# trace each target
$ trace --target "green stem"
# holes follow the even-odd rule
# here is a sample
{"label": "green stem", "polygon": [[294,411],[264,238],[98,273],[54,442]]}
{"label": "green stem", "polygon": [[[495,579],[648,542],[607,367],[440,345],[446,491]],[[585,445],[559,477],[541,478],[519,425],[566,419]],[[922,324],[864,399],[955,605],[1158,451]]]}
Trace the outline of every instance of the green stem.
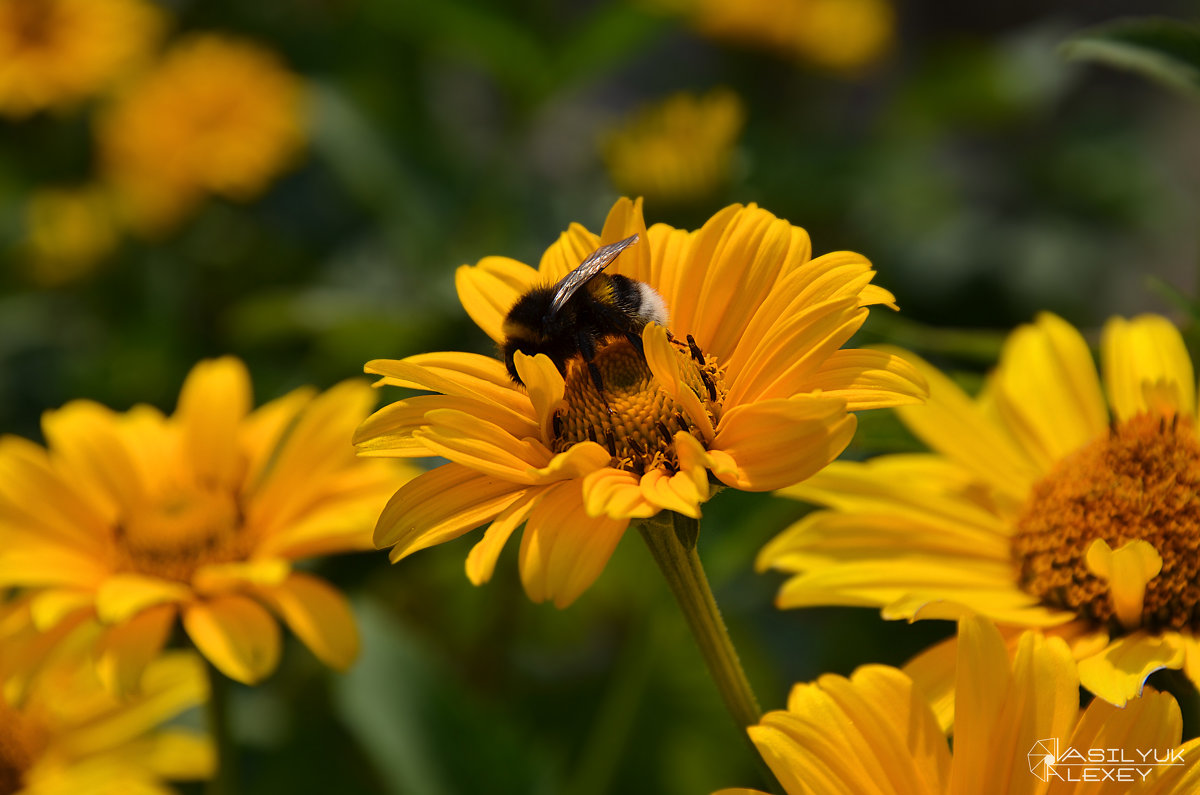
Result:
{"label": "green stem", "polygon": [[[657,523],[642,525],[638,528],[680,606],[724,703],[748,742],[745,728],[759,722],[761,711],[741,665],[710,588],[696,549],[699,527],[699,521],[679,514],[672,514],[673,524]],[[751,743],[754,758],[761,761],[761,756]]]}
{"label": "green stem", "polygon": [[207,708],[208,724],[216,755],[216,768],[206,790],[209,795],[233,795],[236,791],[235,781],[234,748],[230,731],[229,706],[232,683],[229,679],[206,660],[210,687],[210,692]]}

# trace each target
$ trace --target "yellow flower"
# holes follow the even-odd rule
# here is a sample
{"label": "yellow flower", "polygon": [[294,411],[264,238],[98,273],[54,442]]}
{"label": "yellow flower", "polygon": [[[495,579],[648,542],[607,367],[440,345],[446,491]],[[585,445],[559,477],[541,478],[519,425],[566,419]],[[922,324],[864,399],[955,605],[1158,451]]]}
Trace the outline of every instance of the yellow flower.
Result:
{"label": "yellow flower", "polygon": [[108,195],[102,190],[93,186],[68,189],[43,189],[32,195],[27,211],[25,247],[32,278],[41,285],[54,286],[70,282],[85,275],[113,251],[120,240]]}
{"label": "yellow flower", "polygon": [[173,417],[143,405],[121,415],[89,401],[75,401],[42,417],[48,449],[16,436],[0,437],[0,586],[27,589],[34,621],[43,632],[91,631],[94,621],[100,624],[93,650],[101,676],[114,691],[135,689],[143,666],[158,655],[178,616],[194,644],[216,667],[235,680],[254,683],[274,670],[280,653],[280,634],[273,610],[322,661],[344,669],[358,654],[357,631],[346,599],[323,580],[292,568],[295,559],[370,547],[370,527],[394,485],[398,470],[383,463],[357,460],[350,442],[352,431],[373,406],[373,393],[365,383],[346,382],[320,395],[302,388],[251,412],[250,377],[239,360],[226,358],[199,363],[187,378]]}
{"label": "yellow flower", "polygon": [[716,89],[702,97],[686,93],[677,94],[656,105],[642,110],[622,128],[611,133],[604,144],[604,157],[613,182],[624,192],[645,195],[650,201],[679,202],[702,198],[711,194],[728,179],[735,144],[744,122],[744,109],[737,94],[727,89]]}
{"label": "yellow flower", "polygon": [[751,46],[760,46],[834,70],[853,71],[874,63],[890,49],[895,35],[895,13],[889,0],[744,0],[740,3],[721,0],[647,0],[652,4],[687,16],[700,32],[711,37]]}
{"label": "yellow flower", "polygon": [[253,44],[212,34],[192,36],[176,45],[155,68],[127,87],[103,116],[97,130],[102,172],[118,193],[130,224],[138,231],[152,234],[170,230],[209,193],[244,202],[254,197],[296,159],[306,140],[303,83],[273,53]]}
{"label": "yellow flower", "polygon": [[[1177,329],[1160,316],[1110,320],[1103,332],[1103,376],[1112,418],[1089,350],[1080,333],[1056,316],[1047,314],[1013,332],[983,393],[975,401],[929,364],[919,363],[932,391],[928,405],[899,409],[901,419],[934,453],[884,456],[865,464],[840,462],[786,494],[834,508],[813,513],[765,546],[758,565],[798,573],[782,587],[777,603],[784,607],[830,604],[880,606],[888,618],[947,618],[965,609],[985,615],[1002,625],[1013,641],[1022,628],[1038,628],[1066,639],[1079,662],[1083,686],[1118,706],[1139,692],[1147,675],[1158,668],[1182,668],[1194,682],[1200,682],[1200,591],[1195,583],[1200,562],[1200,458],[1194,371]],[[908,669],[925,686],[942,694],[945,708],[954,652],[952,640],[923,654]]]}
{"label": "yellow flower", "polygon": [[[162,656],[147,667],[141,691],[131,698],[119,699],[102,687],[92,667],[81,657],[49,665],[15,698],[3,665],[0,669],[0,792],[16,795],[55,795],[149,793],[169,793],[162,779],[200,779],[212,775],[215,754],[208,738],[181,728],[162,728],[160,724],[208,700],[207,678],[199,659],[191,653],[177,652]],[[0,661],[27,655],[30,639],[36,645],[39,637],[29,630],[30,619],[27,601],[0,603]]]}
{"label": "yellow flower", "polygon": [[728,206],[693,233],[658,224],[647,231],[639,202],[622,199],[612,209],[600,237],[575,224],[546,251],[537,270],[507,257],[489,257],[457,271],[458,293],[468,313],[494,341],[502,342],[507,311],[531,286],[553,284],[599,246],[636,233],[642,237],[609,270],[647,283],[662,296],[671,317],[666,327],[650,323],[642,335],[644,359],[625,338],[603,340],[593,360],[606,391],[600,396],[579,356],[567,362],[565,378],[546,355],[513,357],[526,388],[515,385],[501,360],[471,353],[436,353],[367,363],[366,371],[382,376],[381,383],[432,392],[383,407],[360,428],[356,437],[362,455],[447,458],[450,462],[412,480],[398,491],[378,521],[374,540],[396,560],[487,523],[491,526],[467,558],[467,574],[476,585],[490,578],[502,546],[517,527],[527,522],[520,549],[520,573],[529,598],[564,607],[596,579],[629,523],[669,510],[696,518],[711,493],[709,471],[727,486],[759,492],[803,480],[833,459],[848,444],[855,427],[854,410],[916,402],[924,395],[919,375],[899,357],[879,352],[839,349],[862,324],[871,304],[894,305],[890,292],[870,284],[874,272],[862,256],[842,251],[811,260],[808,233],[756,206]]}
{"label": "yellow flower", "polygon": [[0,0],[0,115],[22,118],[43,109],[68,107],[109,87],[145,59],[157,44],[163,28],[163,16],[153,3],[134,0]]}
{"label": "yellow flower", "polygon": [[[880,665],[861,666],[850,678],[832,675],[793,688],[786,711],[770,712],[748,733],[788,795],[827,795],[901,793],[936,795],[1087,793],[1094,795],[1190,795],[1200,787],[1200,739],[1179,746],[1183,726],[1179,707],[1171,695],[1149,691],[1121,709],[1096,699],[1080,714],[1077,671],[1063,640],[1028,631],[1021,636],[1011,663],[1002,638],[994,626],[977,618],[960,622],[956,693],[958,717],[951,754],[935,717],[915,683],[903,671]],[[727,789],[717,795],[748,795],[753,790]]]}

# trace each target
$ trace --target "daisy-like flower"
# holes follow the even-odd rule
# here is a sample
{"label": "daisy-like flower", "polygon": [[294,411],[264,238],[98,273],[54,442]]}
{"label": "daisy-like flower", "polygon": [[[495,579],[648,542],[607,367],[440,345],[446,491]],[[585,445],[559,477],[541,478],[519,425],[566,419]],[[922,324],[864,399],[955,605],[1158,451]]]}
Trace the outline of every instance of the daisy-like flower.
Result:
{"label": "daisy-like flower", "polygon": [[712,38],[749,46],[766,48],[832,70],[852,72],[874,63],[890,49],[895,35],[895,12],[889,0],[745,0],[735,3],[718,0],[646,0],[653,5],[684,15],[699,32]]}
{"label": "daisy-like flower", "polygon": [[[1200,447],[1196,419],[1196,385],[1192,365],[1176,327],[1159,315],[1109,321],[1101,341],[1104,391],[1088,347],[1079,332],[1056,316],[1045,314],[1012,334],[983,392],[974,400],[928,363],[918,363],[932,391],[929,404],[897,410],[904,423],[934,451],[928,454],[882,456],[867,463],[836,463],[813,479],[784,493],[833,508],[811,514],[768,544],[761,552],[758,565],[796,573],[781,589],[777,603],[784,608],[824,604],[879,606],[888,618],[948,618],[965,609],[990,617],[1014,640],[1022,628],[1037,628],[1066,639],[1079,663],[1083,686],[1118,706],[1139,692],[1147,675],[1158,668],[1179,668],[1200,684],[1200,585]],[[927,688],[946,697],[953,670],[953,640],[924,653],[907,669]]]}
{"label": "daisy-like flower", "polygon": [[255,44],[214,34],[201,34],[179,41],[155,68],[125,88],[99,121],[97,132],[102,173],[117,193],[128,221],[138,232],[152,234],[170,230],[209,193],[242,202],[254,198],[297,158],[307,138],[303,81],[282,64],[275,54]]}
{"label": "daisy-like flower", "polygon": [[744,122],[744,108],[737,94],[727,89],[716,89],[703,96],[681,93],[640,111],[621,128],[610,133],[604,143],[604,159],[614,184],[624,192],[646,196],[652,201],[675,203],[690,201],[710,195],[728,179],[735,145]]}
{"label": "daisy-like flower", "polygon": [[489,580],[502,547],[519,525],[526,524],[520,547],[521,578],[530,599],[567,606],[596,579],[628,525],[667,510],[695,518],[712,492],[709,472],[729,487],[757,491],[775,489],[809,477],[845,448],[855,429],[854,410],[918,402],[925,392],[920,377],[902,358],[888,353],[839,349],[862,324],[871,305],[894,305],[890,292],[871,284],[872,266],[859,255],[840,251],[811,260],[807,233],[757,206],[729,206],[693,233],[658,224],[646,230],[640,202],[622,199],[612,209],[600,237],[575,224],[548,249],[537,269],[505,257],[489,257],[457,271],[458,292],[467,312],[496,343],[506,340],[506,315],[518,298],[535,286],[554,284],[602,244],[641,235],[608,269],[656,289],[670,315],[666,326],[649,323],[642,334],[643,358],[624,337],[601,340],[593,362],[605,389],[601,395],[580,356],[567,361],[565,378],[546,355],[513,357],[524,386],[516,385],[500,359],[469,353],[436,353],[367,363],[366,371],[381,376],[381,383],[429,392],[386,406],[360,427],[356,439],[362,455],[445,458],[450,461],[414,479],[396,493],[376,525],[375,542],[391,549],[393,561],[486,524],[490,527],[467,558],[467,575],[476,584]]}
{"label": "daisy-like flower", "polygon": [[[165,794],[173,792],[164,781],[201,779],[212,775],[215,754],[208,738],[186,729],[163,727],[165,722],[208,699],[207,679],[201,661],[193,654],[175,651],[156,660],[147,667],[140,692],[127,699],[118,698],[102,687],[93,668],[80,658],[47,666],[29,685],[13,688],[12,670],[0,663],[0,792],[13,795],[124,795],[128,793]],[[40,639],[29,628],[28,601],[0,604],[0,661],[26,657]]]}
{"label": "daisy-like flower", "polygon": [[110,199],[106,192],[94,186],[87,187],[46,189],[38,191],[31,197],[26,213],[26,237],[24,248],[31,277],[39,284],[49,286],[64,284],[86,275],[114,250],[119,241],[119,234]]}
{"label": "daisy-like flower", "polygon": [[121,415],[90,401],[76,401],[44,415],[42,425],[48,448],[15,436],[0,437],[0,587],[24,588],[37,629],[69,638],[74,630],[96,634],[92,649],[100,675],[114,691],[133,691],[146,664],[158,656],[178,616],[194,645],[225,675],[248,684],[259,680],[275,669],[282,645],[276,615],[324,662],[341,670],[355,659],[359,645],[355,623],[345,598],[321,579],[293,568],[293,560],[370,547],[370,527],[404,469],[357,459],[349,441],[354,427],[371,411],[375,397],[365,382],[345,382],[324,393],[302,388],[252,411],[249,375],[239,360],[225,358],[198,363],[186,380],[173,417],[143,405]]}
{"label": "daisy-like flower", "polygon": [[137,0],[0,0],[0,114],[20,119],[43,109],[68,107],[104,90],[144,61],[158,43],[163,27],[163,15],[152,2]]}
{"label": "daisy-like flower", "polygon": [[[971,617],[960,622],[956,695],[958,717],[952,755],[936,719],[919,688],[904,672],[887,666],[864,665],[847,678],[830,674],[793,688],[786,711],[770,712],[748,733],[788,795],[824,795],[904,793],[919,795],[973,795],[980,792],[1026,795],[1085,793],[1096,795],[1188,795],[1200,788],[1200,739],[1179,746],[1183,725],[1179,706],[1169,694],[1148,691],[1122,709],[1097,699],[1080,713],[1077,669],[1063,640],[1029,632],[1022,634],[1011,662],[1000,633],[987,621]],[[754,790],[726,789],[716,795],[751,795]]]}

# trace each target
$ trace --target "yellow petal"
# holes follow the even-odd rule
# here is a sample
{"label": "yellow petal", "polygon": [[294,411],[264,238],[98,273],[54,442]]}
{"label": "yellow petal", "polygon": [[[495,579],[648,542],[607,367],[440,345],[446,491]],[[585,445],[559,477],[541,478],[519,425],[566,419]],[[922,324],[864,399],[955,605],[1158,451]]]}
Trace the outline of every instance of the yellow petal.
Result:
{"label": "yellow petal", "polygon": [[676,309],[681,288],[688,284],[686,278],[688,270],[688,253],[693,235],[684,229],[677,229],[661,223],[652,226],[647,231],[650,253],[650,275],[645,279],[663,298],[669,310],[669,326],[673,331],[684,328],[678,323]]}
{"label": "yellow petal", "polygon": [[893,348],[880,346],[882,350],[904,355],[921,372],[929,386],[930,396],[925,406],[900,406],[896,410],[904,424],[933,450],[942,454],[974,475],[1014,499],[1023,502],[1030,487],[1043,473],[1025,451],[1000,427],[991,421],[980,409],[954,382],[923,360],[910,353]]}
{"label": "yellow petal", "polygon": [[645,356],[648,365],[655,378],[664,391],[681,407],[692,425],[700,429],[706,440],[711,440],[715,434],[715,430],[700,398],[683,380],[680,370],[679,357],[675,348],[670,342],[665,328],[655,323],[650,323],[644,328],[642,336]]}
{"label": "yellow petal", "polygon": [[696,319],[688,329],[699,340],[704,340],[704,349],[719,355],[732,351],[745,340],[744,335],[752,316],[782,275],[792,266],[799,264],[806,252],[792,247],[791,224],[760,208],[747,207],[726,227],[715,249],[713,258],[701,276]]}
{"label": "yellow petal", "polygon": [[744,490],[761,491],[782,488],[807,478],[826,465],[844,450],[853,435],[856,424],[855,416],[845,414],[845,401],[835,398],[801,396],[791,399],[777,399],[733,408],[724,415],[712,447],[729,454],[738,466],[736,474],[715,473],[725,484]]}
{"label": "yellow petal", "polygon": [[[1183,764],[1159,767],[1154,776],[1150,778],[1146,785],[1139,786],[1130,792],[1139,795],[1192,795],[1200,790],[1200,737],[1185,743],[1173,752],[1183,759]],[[1159,758],[1165,758],[1165,754]]]}
{"label": "yellow petal", "polygon": [[[700,302],[699,281],[706,278],[709,264],[713,262],[720,242],[724,237],[727,229],[745,208],[736,204],[725,207],[709,218],[699,230],[686,236],[666,234],[660,224],[652,228],[654,238],[670,245],[676,256],[686,255],[686,260],[681,262],[676,258],[673,273],[664,275],[660,292],[671,314],[671,327],[682,335],[695,332],[700,314],[706,311]],[[702,348],[709,350],[708,339],[696,336]],[[653,260],[662,258],[661,249],[656,247],[652,253]]]}
{"label": "yellow petal", "polygon": [[486,474],[518,484],[529,485],[538,481],[531,471],[546,467],[551,461],[552,453],[540,440],[531,438],[517,439],[499,426],[481,420],[476,416],[464,412],[447,409],[437,409],[426,413],[426,428],[413,434],[433,453]]}
{"label": "yellow petal", "polygon": [[203,780],[213,777],[217,764],[216,752],[211,737],[179,729],[160,730],[150,738],[151,746],[142,758],[145,764],[161,777],[173,780]]}
{"label": "yellow petal", "polygon": [[910,660],[902,669],[924,695],[943,733],[949,732],[954,722],[955,681],[958,657],[958,646],[957,637],[952,637],[930,647]]}
{"label": "yellow petal", "polygon": [[855,297],[849,296],[824,303],[806,306],[794,315],[784,318],[753,346],[743,367],[728,366],[726,377],[728,388],[725,405],[737,406],[771,398],[785,398],[797,394],[820,366],[858,330],[867,317],[867,310],[859,308]]}
{"label": "yellow petal", "polygon": [[561,374],[548,357],[542,354],[530,358],[518,350],[514,357],[514,364],[529,394],[536,418],[536,427],[539,432],[538,438],[547,444],[554,438],[555,434],[552,426],[553,418],[564,402],[565,383]]}
{"label": "yellow petal", "polygon": [[1184,662],[1184,649],[1178,633],[1169,632],[1158,637],[1138,632],[1112,641],[1104,650],[1079,661],[1078,666],[1082,685],[1097,696],[1117,706],[1123,706],[1128,700],[1140,694],[1147,676],[1157,670],[1164,668],[1180,669]]}
{"label": "yellow petal", "polygon": [[498,343],[504,342],[503,321],[518,298],[542,280],[537,271],[525,264],[506,257],[492,256],[483,258],[474,266],[463,265],[457,269],[455,277],[456,286],[460,302],[471,318],[489,337]]}
{"label": "yellow petal", "polygon": [[623,274],[636,280],[652,284],[651,251],[642,210],[643,201],[640,197],[634,200],[621,196],[614,204],[607,217],[601,233],[599,243],[603,245],[617,242],[635,234],[639,235],[639,241],[622,253],[611,268],[612,272]]}
{"label": "yellow petal", "polygon": [[573,444],[563,452],[554,455],[546,466],[528,470],[527,474],[536,484],[546,484],[566,479],[581,478],[595,471],[608,466],[611,461],[611,454],[596,442],[587,441]]}
{"label": "yellow petal", "polygon": [[[1121,709],[1101,699],[1094,699],[1084,712],[1066,746],[1086,754],[1089,749],[1104,749],[1109,758],[1117,758],[1117,752],[1106,749],[1120,749],[1124,760],[1155,763],[1156,759],[1166,761],[1169,751],[1178,745],[1182,734],[1182,718],[1178,704],[1170,694],[1156,692],[1148,688],[1140,698],[1132,699]],[[1101,779],[1087,792],[1091,795],[1116,795],[1140,790],[1130,788],[1128,782],[1106,781]],[[1168,771],[1141,767],[1135,771],[1127,770],[1125,774],[1135,772],[1134,781],[1139,780],[1142,773],[1153,774]],[[1120,765],[1105,765],[1101,767],[1117,767]]]}
{"label": "yellow petal", "polygon": [[[764,340],[787,321],[805,311],[845,299],[852,299],[849,305],[857,307],[865,306],[863,291],[869,288],[874,274],[868,261],[860,255],[849,252],[836,252],[811,260],[807,259],[810,248],[806,234],[798,241],[793,233],[793,253],[789,254],[789,261],[800,263],[786,274],[782,274],[775,286],[758,307],[743,336],[747,340]],[[739,345],[722,361],[734,372],[741,372],[749,358],[757,353],[757,346]]]}
{"label": "yellow petal", "polygon": [[[31,617],[33,624],[39,632],[46,632],[57,626],[63,621],[75,615],[82,610],[91,608],[96,600],[93,591],[66,588],[64,589],[42,589],[31,596],[29,604]],[[0,628],[0,637],[4,636],[4,631]]]}
{"label": "yellow petal", "polygon": [[365,372],[382,376],[381,383],[430,392],[470,398],[508,410],[522,416],[533,418],[532,406],[527,395],[515,385],[502,362],[494,358],[477,354],[454,352],[441,352],[416,355],[402,360],[372,360],[364,366]]}
{"label": "yellow petal", "polygon": [[1121,624],[1127,629],[1134,629],[1141,625],[1145,593],[1147,584],[1162,571],[1163,560],[1155,548],[1145,540],[1137,539],[1126,543],[1114,551],[1103,539],[1095,539],[1088,549],[1086,555],[1086,565],[1090,572],[1101,579],[1107,581],[1114,610]]}
{"label": "yellow petal", "polygon": [[189,651],[172,651],[164,653],[146,667],[137,691],[116,702],[116,707],[92,716],[91,720],[73,726],[66,735],[57,739],[65,746],[58,749],[80,757],[122,748],[141,739],[164,722],[206,702],[209,696],[208,680],[201,658]]}
{"label": "yellow petal", "polygon": [[585,512],[579,482],[567,481],[548,487],[528,519],[520,550],[520,570],[522,582],[530,599],[535,602],[550,600],[559,608],[564,608],[574,601],[600,574],[628,525],[628,520],[589,517]]}
{"label": "yellow petal", "polygon": [[105,500],[88,501],[88,492],[67,481],[55,467],[46,450],[40,446],[20,437],[6,435],[0,437],[0,526],[8,525],[27,528],[42,538],[55,539],[84,550],[99,550],[108,527],[115,518],[111,503]]}
{"label": "yellow petal", "polygon": [[426,457],[430,453],[413,433],[426,426],[425,414],[436,409],[451,409],[473,414],[499,427],[517,438],[540,436],[541,431],[536,421],[527,415],[520,415],[493,404],[485,404],[473,398],[444,395],[421,395],[392,403],[375,412],[356,429],[353,440],[359,455],[391,457]]}
{"label": "yellow petal", "polygon": [[994,398],[998,411],[1023,447],[1046,471],[1055,462],[1108,431],[1108,415],[1095,366],[1086,343],[1077,330],[1055,315],[1042,312],[1035,324],[1021,326],[1008,337],[996,372]]}
{"label": "yellow petal", "polygon": [[317,499],[333,473],[354,465],[355,457],[351,441],[354,429],[369,413],[376,400],[375,394],[364,381],[350,380],[341,383],[314,398],[304,409],[280,443],[277,453],[258,484],[249,484],[255,489],[249,496],[247,523],[265,533],[286,525],[304,512]]}
{"label": "yellow petal", "polygon": [[[700,441],[689,433],[680,431],[675,433],[673,440],[678,460],[679,471],[675,477],[685,479],[689,481],[699,503],[707,501],[712,493],[707,470],[713,463],[708,452]],[[677,488],[683,488],[682,482]]]}
{"label": "yellow petal", "polygon": [[663,510],[674,511],[696,519],[700,518],[700,499],[691,480],[685,475],[676,482],[675,478],[680,477],[680,473],[672,475],[661,469],[651,469],[644,474],[640,480],[640,489],[647,502]]}
{"label": "yellow petal", "polygon": [[88,401],[76,400],[55,411],[46,412],[42,418],[42,427],[55,461],[56,467],[66,480],[87,493],[91,502],[105,506],[105,515],[115,516],[118,510],[140,504],[144,493],[143,483],[117,428],[118,415],[101,405]]}
{"label": "yellow petal", "polygon": [[541,495],[543,489],[531,489],[524,493],[498,516],[488,527],[482,539],[473,547],[468,555],[465,566],[468,578],[474,585],[479,585],[491,579],[500,552],[514,530],[526,521],[536,502]]}
{"label": "yellow petal", "polygon": [[[1079,708],[1079,678],[1068,647],[1061,638],[1047,637],[1030,630],[1020,637],[1012,667],[1012,688],[1007,694],[1001,713],[990,734],[991,753],[987,757],[985,767],[966,774],[966,780],[993,782],[998,791],[1014,793],[1035,793],[1041,789],[1041,783],[1028,775],[1028,752],[1040,740],[1065,737],[1075,723]],[[956,735],[967,717],[959,712]]]}
{"label": "yellow petal", "polygon": [[244,481],[248,490],[255,490],[260,483],[267,467],[274,464],[281,440],[300,414],[316,395],[317,391],[310,387],[301,387],[267,403],[252,412],[241,425],[241,446],[247,457],[247,466]]}
{"label": "yellow petal", "polygon": [[243,363],[231,356],[202,361],[193,367],[182,388],[174,418],[181,424],[186,453],[197,475],[204,481],[227,487],[234,485],[243,474],[240,470],[242,463],[237,443],[239,425],[252,408],[250,376]]}
{"label": "yellow petal", "polygon": [[102,561],[82,553],[67,549],[57,544],[37,543],[23,540],[20,545],[0,546],[0,587],[23,587],[64,586],[87,587],[97,585],[108,573]]}
{"label": "yellow petal", "polygon": [[96,612],[100,621],[111,624],[123,621],[149,607],[165,603],[186,601],[191,595],[191,590],[183,584],[155,577],[131,573],[121,573],[106,578],[96,591]]}
{"label": "yellow petal", "polygon": [[262,586],[257,589],[267,602],[284,620],[292,631],[322,662],[339,671],[344,671],[355,661],[359,652],[359,638],[355,618],[346,599],[341,593],[319,578],[300,572],[295,572],[280,585]]}
{"label": "yellow petal", "polygon": [[539,263],[538,271],[545,284],[553,284],[575,268],[600,246],[600,238],[578,223],[573,223],[545,251]]}
{"label": "yellow petal", "polygon": [[291,573],[291,565],[287,560],[271,557],[242,561],[203,565],[195,573],[192,583],[197,592],[208,595],[240,590],[252,585],[274,586],[283,583]]}
{"label": "yellow petal", "polygon": [[491,521],[521,497],[525,491],[510,482],[486,476],[456,464],[446,464],[419,476],[408,482],[395,493],[379,517],[373,538],[378,548],[394,547],[390,556],[393,562],[415,551],[453,539],[480,525]]}
{"label": "yellow petal", "polygon": [[1102,362],[1105,386],[1118,420],[1127,420],[1142,412],[1151,410],[1164,413],[1175,411],[1195,417],[1196,383],[1192,364],[1178,329],[1165,318],[1157,315],[1142,315],[1129,321],[1114,317],[1104,326],[1101,342]]}
{"label": "yellow petal", "polygon": [[853,411],[924,403],[928,395],[928,385],[918,370],[903,357],[883,351],[856,349],[840,349],[833,352],[829,357],[799,389],[804,392],[820,392],[826,396],[842,398],[846,401],[848,411]]}
{"label": "yellow petal", "polygon": [[146,666],[157,657],[164,645],[174,622],[177,611],[175,605],[158,605],[142,611],[128,620],[109,629],[104,633],[97,646],[97,672],[107,689],[119,695],[124,696],[137,691]]}
{"label": "yellow petal", "polygon": [[967,618],[959,622],[955,696],[955,741],[951,792],[969,792],[983,780],[982,774],[990,769],[990,757],[996,750],[991,743],[998,730],[1006,699],[1011,695],[1012,678],[1008,656],[1002,637],[993,624],[983,619]]}
{"label": "yellow petal", "polygon": [[660,509],[656,504],[651,503],[643,492],[638,478],[631,473],[606,466],[589,474],[583,479],[582,488],[584,506],[589,517],[607,516],[612,519],[648,518],[658,513]]}
{"label": "yellow petal", "polygon": [[865,743],[864,754],[877,758],[886,781],[899,792],[941,793],[945,791],[950,772],[951,758],[948,744],[925,700],[924,695],[903,672],[887,666],[867,665],[857,669],[849,680],[839,676],[825,675],[817,681],[844,716],[862,732]]}
{"label": "yellow petal", "polygon": [[227,595],[190,605],[183,612],[183,625],[198,650],[219,670],[230,678],[245,684],[254,684],[270,674],[277,666],[281,649],[279,625],[266,610],[253,600],[239,595]]}

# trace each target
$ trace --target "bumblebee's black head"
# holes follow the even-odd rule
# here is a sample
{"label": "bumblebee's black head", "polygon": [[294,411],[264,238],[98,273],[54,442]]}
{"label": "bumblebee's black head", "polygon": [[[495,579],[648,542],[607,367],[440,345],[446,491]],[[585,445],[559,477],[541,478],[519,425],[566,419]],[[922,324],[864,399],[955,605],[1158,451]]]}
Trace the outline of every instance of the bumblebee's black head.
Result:
{"label": "bumblebee's black head", "polygon": [[514,355],[519,350],[529,356],[544,353],[551,356],[551,349],[556,347],[549,338],[546,327],[546,319],[550,313],[552,294],[548,288],[533,289],[521,297],[508,312],[502,327],[505,338],[502,348],[505,365],[511,377],[519,384],[524,385],[515,368]]}

